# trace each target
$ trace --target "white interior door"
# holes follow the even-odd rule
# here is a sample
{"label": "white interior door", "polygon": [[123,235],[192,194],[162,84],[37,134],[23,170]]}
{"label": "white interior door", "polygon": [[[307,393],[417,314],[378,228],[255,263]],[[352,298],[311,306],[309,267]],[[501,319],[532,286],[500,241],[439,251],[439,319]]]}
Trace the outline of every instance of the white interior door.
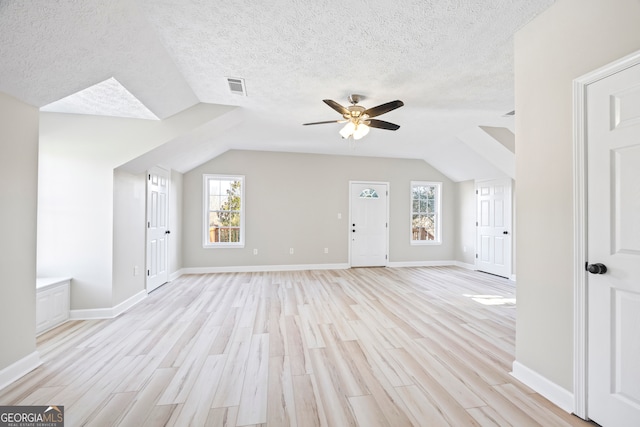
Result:
{"label": "white interior door", "polygon": [[[640,64],[589,85],[587,91],[587,224],[588,258],[592,270],[605,274],[587,274],[588,320],[588,389],[587,416],[603,426],[640,426]],[[601,268],[597,264],[606,265],[606,272]]]}
{"label": "white interior door", "polygon": [[512,205],[511,199],[512,189],[512,182],[510,178],[476,182],[477,206],[477,235],[476,268],[481,271],[509,278],[512,273]]}
{"label": "white interior door", "polygon": [[147,178],[147,286],[147,291],[150,292],[168,281],[168,240],[170,233],[168,225],[169,171],[157,167],[149,170]]}
{"label": "white interior door", "polygon": [[388,258],[387,254],[388,242],[388,183],[350,182],[350,225],[349,230],[351,267],[378,266],[386,266]]}

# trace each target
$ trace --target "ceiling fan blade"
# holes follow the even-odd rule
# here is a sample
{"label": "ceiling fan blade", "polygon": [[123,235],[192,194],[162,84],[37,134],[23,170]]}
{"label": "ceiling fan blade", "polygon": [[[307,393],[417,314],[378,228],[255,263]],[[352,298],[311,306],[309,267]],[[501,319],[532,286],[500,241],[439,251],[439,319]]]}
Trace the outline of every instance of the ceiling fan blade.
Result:
{"label": "ceiling fan blade", "polygon": [[349,110],[336,102],[332,100],[326,99],[322,100],[324,102],[336,111],[340,113],[342,115],[348,115],[350,114]]}
{"label": "ceiling fan blade", "polygon": [[377,128],[381,129],[392,130],[394,131],[400,128],[400,126],[396,124],[385,121],[374,119],[370,119],[369,122],[369,126],[373,128]]}
{"label": "ceiling fan blade", "polygon": [[375,117],[393,110],[403,106],[404,104],[401,100],[396,100],[374,107],[373,107],[364,111],[363,114],[367,114],[370,117]]}
{"label": "ceiling fan blade", "polygon": [[303,126],[312,125],[324,124],[333,123],[339,123],[344,121],[342,120],[332,120],[330,121],[313,122],[309,123],[303,123]]}

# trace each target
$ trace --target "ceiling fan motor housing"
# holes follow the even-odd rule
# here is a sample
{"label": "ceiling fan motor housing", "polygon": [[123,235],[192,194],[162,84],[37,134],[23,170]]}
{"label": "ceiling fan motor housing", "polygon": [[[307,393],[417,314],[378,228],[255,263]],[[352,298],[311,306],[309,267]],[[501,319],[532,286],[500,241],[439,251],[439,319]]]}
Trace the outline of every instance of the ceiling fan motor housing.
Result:
{"label": "ceiling fan motor housing", "polygon": [[344,113],[343,117],[346,119],[355,119],[359,118],[364,115],[362,114],[365,110],[365,108],[361,106],[355,105],[351,105],[353,106],[348,106],[347,109],[349,110],[349,114]]}

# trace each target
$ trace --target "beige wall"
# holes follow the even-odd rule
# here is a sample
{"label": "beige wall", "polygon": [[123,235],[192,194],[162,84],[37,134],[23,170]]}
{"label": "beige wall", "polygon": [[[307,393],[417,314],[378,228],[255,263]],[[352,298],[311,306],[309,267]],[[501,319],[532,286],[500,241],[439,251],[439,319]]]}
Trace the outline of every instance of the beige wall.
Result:
{"label": "beige wall", "polygon": [[183,197],[182,193],[183,189],[183,174],[176,171],[171,171],[169,196],[170,200],[169,213],[169,229],[171,233],[169,237],[169,272],[170,276],[180,271],[183,266],[182,246],[183,232],[183,205],[182,201]]}
{"label": "beige wall", "polygon": [[455,258],[456,260],[469,265],[475,265],[476,241],[476,204],[475,181],[470,181],[456,182],[457,191],[455,204],[456,220],[456,232],[457,236],[455,248]]}
{"label": "beige wall", "polygon": [[36,223],[38,146],[38,109],[23,103],[0,92],[0,222],[3,226],[3,232],[0,241],[0,271],[2,275],[0,286],[0,371],[35,351],[35,291],[36,269]]}
{"label": "beige wall", "polygon": [[113,206],[113,272],[112,299],[111,306],[116,306],[141,291],[145,290],[146,240],[145,232],[146,214],[146,174],[133,175],[117,169],[114,173]]}
{"label": "beige wall", "polygon": [[515,38],[516,155],[517,261],[517,289],[518,309],[516,347],[516,360],[567,390],[572,391],[573,351],[572,232],[573,228],[572,173],[572,80],[619,58],[640,49],[640,2],[636,0],[559,0],[556,4],[519,31]]}
{"label": "beige wall", "polygon": [[[137,239],[135,246],[131,244],[134,235],[128,235],[113,226],[131,227],[138,221],[144,225],[144,211],[140,211],[144,198],[136,199],[141,179],[120,170],[113,176],[116,168],[169,141],[223,114],[227,109],[209,109],[205,107],[193,108],[163,121],[53,113],[41,113],[40,144],[37,272],[39,276],[72,276],[71,309],[111,308],[139,291],[143,277],[133,275],[134,266],[139,264],[141,273],[145,271],[145,261],[140,262],[140,254],[145,255],[144,228],[135,234]],[[126,247],[129,255],[136,249],[134,258],[114,252],[115,245]]]}
{"label": "beige wall", "polygon": [[[457,188],[450,180],[422,160],[415,160],[243,151],[230,151],[183,175],[183,257],[184,267],[195,268],[234,266],[316,264],[348,263],[349,180],[381,181],[390,183],[390,262],[409,262],[453,260],[456,239],[455,206]],[[202,177],[203,173],[212,173],[245,175],[246,219],[246,246],[242,249],[202,249]],[[410,246],[409,241],[409,228],[410,180],[443,181],[443,244],[434,246]],[[258,249],[258,255],[253,255],[253,248]],[[290,247],[294,248],[294,255],[289,254]],[[324,248],[329,248],[329,253],[324,255]]]}

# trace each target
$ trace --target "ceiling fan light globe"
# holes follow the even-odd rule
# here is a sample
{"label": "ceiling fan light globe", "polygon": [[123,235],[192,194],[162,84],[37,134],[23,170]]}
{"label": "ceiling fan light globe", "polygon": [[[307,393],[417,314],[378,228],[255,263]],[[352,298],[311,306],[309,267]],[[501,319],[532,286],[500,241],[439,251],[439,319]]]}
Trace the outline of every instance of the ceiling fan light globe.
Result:
{"label": "ceiling fan light globe", "polygon": [[356,125],[351,121],[350,121],[340,130],[340,134],[344,139],[348,138],[353,134],[356,129]]}
{"label": "ceiling fan light globe", "polygon": [[356,141],[360,139],[368,134],[370,130],[369,126],[366,125],[362,123],[358,124],[360,125],[357,125],[355,130],[353,133],[353,137]]}

